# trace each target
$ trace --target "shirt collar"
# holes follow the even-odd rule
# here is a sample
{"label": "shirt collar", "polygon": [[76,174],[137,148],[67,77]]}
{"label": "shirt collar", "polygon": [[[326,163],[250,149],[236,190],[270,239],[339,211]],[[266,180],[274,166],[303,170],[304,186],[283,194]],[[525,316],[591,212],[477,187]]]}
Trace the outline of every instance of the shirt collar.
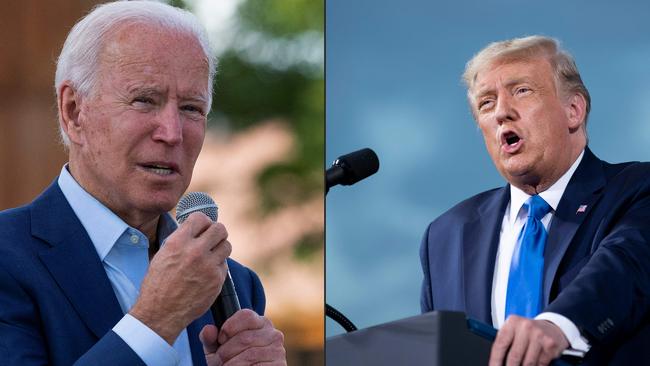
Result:
{"label": "shirt collar", "polygon": [[[64,195],[89,236],[101,260],[103,261],[122,234],[129,228],[129,225],[94,197],[82,188],[69,172],[67,163],[62,169],[58,179],[58,183]],[[161,242],[175,230],[177,225],[173,218],[167,212],[160,217],[157,230],[158,237]]]}
{"label": "shirt collar", "polygon": [[82,188],[69,172],[66,164],[62,169],[58,179],[58,183],[64,195],[78,218],[88,234],[102,262],[122,233],[128,228],[128,225],[94,197]]}
{"label": "shirt collar", "polygon": [[[572,165],[551,187],[539,194],[539,196],[545,200],[554,211],[555,211],[568,184],[570,179],[579,165],[584,155],[584,149]],[[509,218],[511,223],[514,223],[523,205],[531,196],[520,189],[511,184],[510,187],[510,207]]]}

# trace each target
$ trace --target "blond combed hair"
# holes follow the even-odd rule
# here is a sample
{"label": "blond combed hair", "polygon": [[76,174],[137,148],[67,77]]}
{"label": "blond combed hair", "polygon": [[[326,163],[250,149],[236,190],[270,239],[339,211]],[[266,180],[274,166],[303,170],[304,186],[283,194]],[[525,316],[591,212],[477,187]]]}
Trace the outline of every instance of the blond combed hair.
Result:
{"label": "blond combed hair", "polygon": [[526,37],[507,40],[492,43],[477,53],[472,59],[467,62],[462,78],[468,90],[468,98],[471,105],[473,87],[479,72],[495,62],[506,62],[523,61],[538,58],[547,58],[553,70],[556,87],[560,95],[568,96],[578,93],[584,97],[586,102],[586,110],[584,122],[585,128],[591,104],[590,95],[582,80],[573,57],[561,47],[559,41],[550,37],[535,35]]}

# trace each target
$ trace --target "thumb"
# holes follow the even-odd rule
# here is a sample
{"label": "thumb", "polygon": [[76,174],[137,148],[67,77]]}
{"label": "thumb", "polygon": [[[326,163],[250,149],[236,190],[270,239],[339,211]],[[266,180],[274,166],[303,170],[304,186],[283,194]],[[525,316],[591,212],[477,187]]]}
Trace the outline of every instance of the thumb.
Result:
{"label": "thumb", "polygon": [[204,326],[199,335],[200,340],[203,345],[204,353],[207,355],[211,354],[216,353],[218,347],[217,338],[218,334],[218,330],[216,326],[211,324],[207,324],[209,325]]}

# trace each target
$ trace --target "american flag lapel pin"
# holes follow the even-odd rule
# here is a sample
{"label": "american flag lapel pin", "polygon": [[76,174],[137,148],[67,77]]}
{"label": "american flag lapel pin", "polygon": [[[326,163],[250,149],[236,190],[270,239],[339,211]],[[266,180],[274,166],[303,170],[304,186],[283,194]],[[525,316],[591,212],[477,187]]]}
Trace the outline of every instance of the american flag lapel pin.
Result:
{"label": "american flag lapel pin", "polygon": [[585,213],[587,208],[587,205],[580,205],[577,210],[576,213],[577,214],[581,213]]}

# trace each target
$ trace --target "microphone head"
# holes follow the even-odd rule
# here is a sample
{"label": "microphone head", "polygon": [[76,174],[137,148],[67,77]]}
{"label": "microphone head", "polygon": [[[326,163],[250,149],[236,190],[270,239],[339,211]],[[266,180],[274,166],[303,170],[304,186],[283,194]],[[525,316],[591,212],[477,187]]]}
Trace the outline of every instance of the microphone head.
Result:
{"label": "microphone head", "polygon": [[369,148],[365,148],[360,150],[341,156],[332,164],[335,166],[339,166],[345,171],[345,175],[339,184],[347,185],[351,185],[372,175],[378,171],[379,167],[379,160],[375,152]]}
{"label": "microphone head", "polygon": [[218,207],[212,198],[207,194],[203,192],[190,192],[183,196],[179,201],[176,208],[176,219],[179,224],[182,224],[188,217],[191,213],[199,211],[208,216],[212,221],[216,222],[218,217]]}

